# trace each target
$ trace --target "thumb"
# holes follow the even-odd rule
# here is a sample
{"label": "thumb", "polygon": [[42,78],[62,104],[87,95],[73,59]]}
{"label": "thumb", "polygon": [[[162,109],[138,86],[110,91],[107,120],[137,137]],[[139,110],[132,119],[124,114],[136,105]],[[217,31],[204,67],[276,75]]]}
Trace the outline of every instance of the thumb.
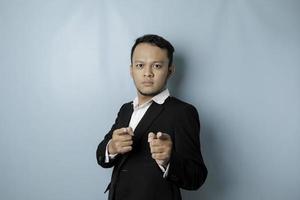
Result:
{"label": "thumb", "polygon": [[170,139],[170,135],[166,134],[167,133],[158,132],[157,134],[157,138],[163,140],[169,140]]}
{"label": "thumb", "polygon": [[127,127],[127,133],[132,136],[134,136],[133,129],[131,127]]}

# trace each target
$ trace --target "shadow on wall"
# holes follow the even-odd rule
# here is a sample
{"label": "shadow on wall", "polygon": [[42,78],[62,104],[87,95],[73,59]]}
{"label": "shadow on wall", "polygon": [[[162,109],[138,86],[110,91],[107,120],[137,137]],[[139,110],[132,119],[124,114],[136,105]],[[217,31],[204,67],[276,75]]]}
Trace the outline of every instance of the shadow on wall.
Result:
{"label": "shadow on wall", "polygon": [[[218,121],[218,117],[209,115],[210,111],[204,109],[201,110],[201,148],[204,160],[208,170],[208,176],[205,182],[199,190],[193,191],[182,190],[182,195],[183,199],[194,200],[205,200],[218,199],[227,192],[227,188],[228,182],[230,183],[234,174],[231,167],[225,164],[227,163],[224,159],[221,152],[222,143],[219,139],[218,135],[218,131],[215,125]],[[186,77],[186,71],[189,70],[189,66],[186,63],[183,55],[177,55],[174,57],[174,61],[176,69],[174,76],[170,80],[168,87],[172,95],[176,97],[180,97],[184,94],[183,89],[184,81],[189,77]],[[196,82],[195,85],[205,84],[200,82],[201,80],[193,80]],[[206,80],[205,78],[202,80]],[[195,105],[197,107],[199,106]]]}
{"label": "shadow on wall", "polygon": [[186,68],[183,56],[181,55],[174,55],[173,62],[175,65],[175,74],[174,74],[170,77],[170,81],[169,82],[168,87],[170,90],[171,95],[178,96],[181,94],[182,94],[181,89],[181,84],[184,79],[185,75]]}
{"label": "shadow on wall", "polygon": [[217,134],[217,130],[214,129],[213,123],[209,123],[209,121],[214,119],[205,120],[206,115],[202,115],[201,120],[202,124],[201,135],[201,147],[204,161],[208,170],[208,176],[205,182],[201,187],[201,188],[195,191],[190,191],[182,190],[183,199],[192,200],[199,200],[199,199],[203,200],[220,199],[223,195],[227,193],[227,187],[231,181],[231,180],[234,175],[234,173],[229,166],[226,166],[226,162],[223,157],[220,151],[220,146],[222,146],[221,141],[219,141]]}

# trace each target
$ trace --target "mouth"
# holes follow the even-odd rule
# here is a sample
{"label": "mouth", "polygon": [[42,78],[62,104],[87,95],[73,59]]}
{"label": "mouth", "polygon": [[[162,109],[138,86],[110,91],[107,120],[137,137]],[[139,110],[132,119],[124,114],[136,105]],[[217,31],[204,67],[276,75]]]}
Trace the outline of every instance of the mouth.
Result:
{"label": "mouth", "polygon": [[155,83],[152,81],[144,81],[141,83],[145,86],[151,86]]}

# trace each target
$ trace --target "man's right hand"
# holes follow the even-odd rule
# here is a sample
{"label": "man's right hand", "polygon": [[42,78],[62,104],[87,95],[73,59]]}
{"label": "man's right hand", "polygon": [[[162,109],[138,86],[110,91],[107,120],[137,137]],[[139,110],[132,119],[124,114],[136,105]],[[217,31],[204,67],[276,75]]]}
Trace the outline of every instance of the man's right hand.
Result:
{"label": "man's right hand", "polygon": [[126,127],[128,128],[122,128],[114,130],[113,133],[111,141],[109,142],[108,149],[108,153],[111,154],[123,154],[128,152],[132,150],[132,148],[133,140],[132,142],[133,131],[131,127]]}

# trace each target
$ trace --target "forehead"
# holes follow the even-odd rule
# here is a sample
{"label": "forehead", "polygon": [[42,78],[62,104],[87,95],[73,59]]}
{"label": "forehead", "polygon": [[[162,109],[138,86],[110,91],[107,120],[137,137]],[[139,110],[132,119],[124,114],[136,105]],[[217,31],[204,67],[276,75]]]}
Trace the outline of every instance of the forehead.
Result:
{"label": "forehead", "polygon": [[154,45],[147,43],[141,43],[137,45],[133,53],[133,60],[152,60],[163,61],[168,60],[167,51],[166,49],[162,49]]}

